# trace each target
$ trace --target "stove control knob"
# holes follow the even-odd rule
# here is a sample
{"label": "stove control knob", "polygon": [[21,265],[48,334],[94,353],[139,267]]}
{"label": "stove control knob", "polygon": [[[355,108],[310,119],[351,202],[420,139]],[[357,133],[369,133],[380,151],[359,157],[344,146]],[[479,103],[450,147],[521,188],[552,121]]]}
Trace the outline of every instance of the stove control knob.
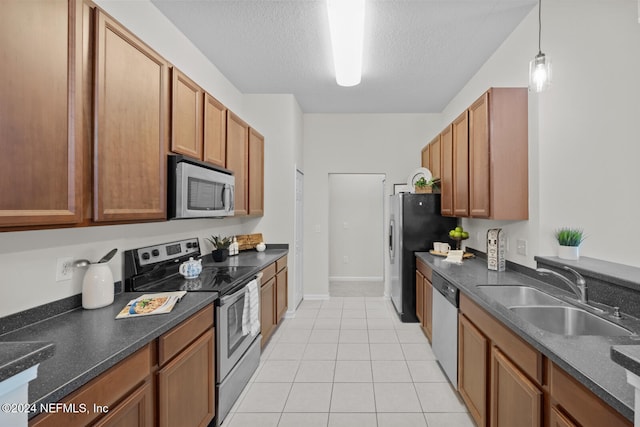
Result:
{"label": "stove control knob", "polygon": [[160,253],[158,249],[153,249],[152,251],[152,255],[155,257],[159,256]]}
{"label": "stove control knob", "polygon": [[193,244],[191,242],[187,242],[186,244],[186,248],[192,248]]}
{"label": "stove control knob", "polygon": [[149,260],[150,258],[150,256],[148,252],[144,252],[143,254],[142,252],[142,256],[141,254],[143,260]]}

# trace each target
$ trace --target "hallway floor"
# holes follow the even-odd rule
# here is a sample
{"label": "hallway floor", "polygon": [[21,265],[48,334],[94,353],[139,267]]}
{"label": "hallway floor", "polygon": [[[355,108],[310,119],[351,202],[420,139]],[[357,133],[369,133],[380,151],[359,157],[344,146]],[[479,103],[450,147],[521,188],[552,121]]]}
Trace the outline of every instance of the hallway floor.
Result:
{"label": "hallway floor", "polygon": [[389,300],[378,297],[334,297],[325,301],[302,301],[294,319],[285,319],[263,350],[260,366],[223,424],[224,427],[469,427],[474,426],[463,403],[446,380],[418,324],[404,324],[400,322]]}

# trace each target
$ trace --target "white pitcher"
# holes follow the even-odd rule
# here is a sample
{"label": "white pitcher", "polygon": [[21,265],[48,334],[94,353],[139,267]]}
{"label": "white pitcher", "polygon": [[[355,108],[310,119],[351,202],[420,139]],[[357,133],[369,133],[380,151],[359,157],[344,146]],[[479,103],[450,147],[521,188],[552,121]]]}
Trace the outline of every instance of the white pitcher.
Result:
{"label": "white pitcher", "polygon": [[107,263],[98,263],[96,264],[90,264],[84,276],[82,287],[82,306],[86,309],[94,309],[104,307],[113,303],[114,299],[114,281],[111,269]]}

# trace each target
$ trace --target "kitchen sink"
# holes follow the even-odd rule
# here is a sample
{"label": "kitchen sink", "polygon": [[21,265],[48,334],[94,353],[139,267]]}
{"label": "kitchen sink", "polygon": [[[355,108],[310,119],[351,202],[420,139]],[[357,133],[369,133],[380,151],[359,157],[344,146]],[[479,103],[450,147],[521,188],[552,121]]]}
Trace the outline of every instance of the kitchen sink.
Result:
{"label": "kitchen sink", "polygon": [[559,306],[564,304],[562,301],[544,292],[532,287],[512,285],[479,285],[478,288],[484,293],[506,307],[539,305],[552,306]]}
{"label": "kitchen sink", "polygon": [[542,329],[556,334],[573,336],[582,335],[617,336],[627,336],[633,334],[624,328],[581,309],[567,306],[514,306],[508,308],[523,319]]}

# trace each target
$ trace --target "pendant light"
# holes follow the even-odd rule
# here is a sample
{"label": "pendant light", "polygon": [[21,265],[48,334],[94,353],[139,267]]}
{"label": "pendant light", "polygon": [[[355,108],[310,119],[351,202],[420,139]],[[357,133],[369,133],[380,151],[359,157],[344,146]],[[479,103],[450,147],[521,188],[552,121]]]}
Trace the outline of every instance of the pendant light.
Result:
{"label": "pendant light", "polygon": [[539,51],[533,60],[530,61],[529,68],[529,91],[541,92],[547,89],[551,83],[551,61],[541,50],[541,0],[539,0],[538,17],[538,45]]}

